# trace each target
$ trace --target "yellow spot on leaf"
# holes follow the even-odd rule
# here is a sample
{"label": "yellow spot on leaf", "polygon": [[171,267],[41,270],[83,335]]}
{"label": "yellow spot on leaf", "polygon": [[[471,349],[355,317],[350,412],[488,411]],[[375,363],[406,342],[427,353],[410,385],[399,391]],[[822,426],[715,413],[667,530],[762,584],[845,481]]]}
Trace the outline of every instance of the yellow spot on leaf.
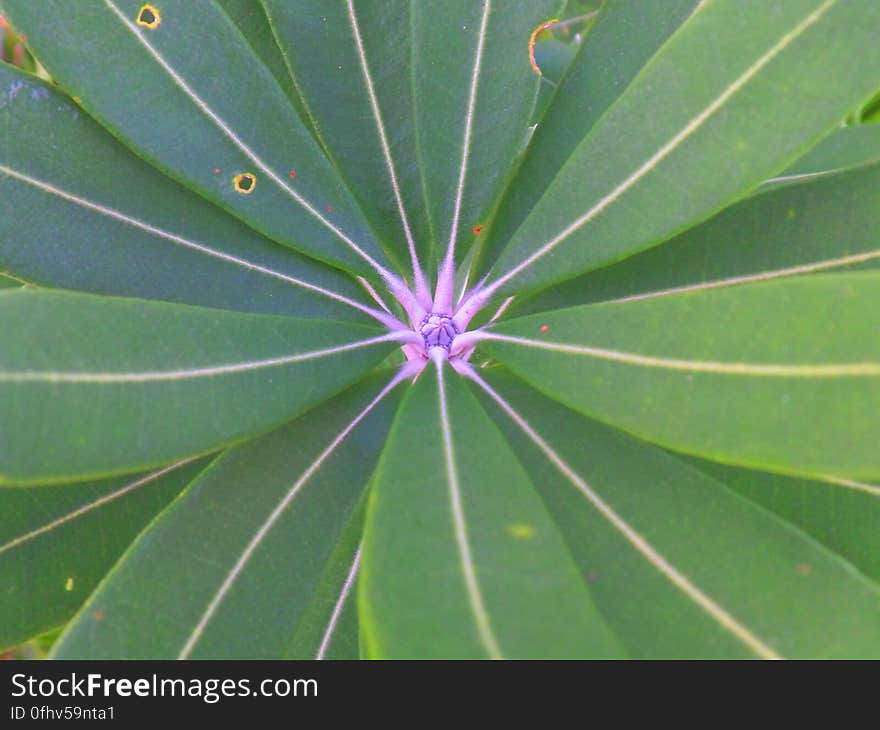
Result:
{"label": "yellow spot on leaf", "polygon": [[531,525],[525,524],[512,524],[507,526],[507,532],[516,539],[521,540],[527,540],[533,538],[536,532],[535,528]]}
{"label": "yellow spot on leaf", "polygon": [[161,15],[157,9],[151,5],[144,5],[140,10],[137,17],[137,24],[152,30],[158,27],[162,21]]}
{"label": "yellow spot on leaf", "polygon": [[70,592],[74,591],[75,583],[73,577],[68,577],[65,583],[65,591]]}
{"label": "yellow spot on leaf", "polygon": [[796,217],[797,213],[796,213],[795,209],[789,209],[787,212],[788,218],[792,219]]}
{"label": "yellow spot on leaf", "polygon": [[248,194],[252,193],[256,185],[256,177],[250,173],[242,173],[235,176],[233,180],[234,189],[238,192],[244,194]]}

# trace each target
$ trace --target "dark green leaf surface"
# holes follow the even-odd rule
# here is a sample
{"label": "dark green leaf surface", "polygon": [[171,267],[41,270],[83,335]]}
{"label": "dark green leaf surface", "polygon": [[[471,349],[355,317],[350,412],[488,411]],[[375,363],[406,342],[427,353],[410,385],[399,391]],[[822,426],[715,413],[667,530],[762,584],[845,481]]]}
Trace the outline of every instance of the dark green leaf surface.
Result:
{"label": "dark green leaf surface", "polygon": [[309,0],[293,3],[282,0],[264,0],[267,11],[296,81],[307,102],[308,112],[333,161],[361,200],[362,207],[380,236],[393,247],[396,258],[410,268],[409,239],[417,249],[423,263],[431,261],[431,243],[416,152],[413,106],[410,19],[409,0],[350,3],[346,0]]}
{"label": "dark green leaf surface", "polygon": [[35,483],[81,479],[139,470],[201,452],[265,430],[342,389],[380,361],[393,348],[376,329],[327,321],[317,326],[312,321],[265,315],[250,315],[178,305],[75,294],[12,290],[0,293],[0,326],[5,342],[0,359],[0,483]]}
{"label": "dark green leaf surface", "polygon": [[755,196],[728,208],[717,216],[664,244],[610,267],[600,269],[547,290],[523,306],[522,312],[541,311],[598,301],[665,296],[689,290],[729,287],[781,277],[859,266],[876,267],[880,261],[880,164],[839,174],[820,177]]}
{"label": "dark green leaf surface", "polygon": [[523,343],[487,340],[486,349],[536,387],[570,406],[663,445],[716,460],[778,471],[860,477],[880,474],[880,453],[877,449],[880,398],[880,276],[872,273],[815,276],[620,304],[586,305],[513,320],[497,327],[497,335],[523,338]]}
{"label": "dark green leaf surface", "polygon": [[838,174],[880,163],[880,127],[873,125],[843,128],[830,135],[801,159],[779,175],[766,182],[760,191],[783,185],[804,183],[822,177]]}
{"label": "dark green leaf surface", "polygon": [[688,459],[691,464],[747,498],[773,512],[801,529],[842,557],[876,582],[880,582],[880,532],[877,528],[880,523],[880,485],[832,477],[819,480],[798,478],[726,466],[697,459]]}
{"label": "dark green leaf surface", "polygon": [[573,152],[603,114],[621,95],[650,58],[691,13],[698,0],[666,0],[661,3],[636,0],[607,0],[553,97],[552,104],[539,122],[517,175],[512,181],[490,230],[483,256],[491,262],[520,226]]}
{"label": "dark green leaf surface", "polygon": [[[324,632],[313,631],[315,594],[335,575],[337,597],[352,562],[352,531],[347,527],[356,515],[370,473],[380,451],[397,402],[396,394],[388,395],[327,457],[308,479],[303,479],[325,450],[379,392],[391,375],[372,379],[276,431],[227,452],[139,537],[75,620],[53,651],[56,658],[281,658],[292,653],[298,658],[315,658]],[[325,631],[336,601],[320,601]]]}
{"label": "dark green leaf surface", "polygon": [[[708,217],[785,168],[839,124],[840,120],[876,89],[880,75],[880,47],[867,38],[880,21],[880,6],[873,0],[781,0],[775,3],[749,2],[747,13],[741,0],[718,0],[703,4],[669,40],[569,158],[500,257],[495,270],[508,291],[514,286],[538,289],[647,248]],[[853,46],[865,49],[856,65],[850,62]],[[650,124],[645,124],[645,110],[651,110]]]}
{"label": "dark green leaf surface", "polygon": [[269,69],[279,85],[284,91],[306,126],[311,126],[306,111],[298,90],[288,70],[283,54],[277,44],[265,10],[260,0],[217,0],[230,19],[234,22],[265,66]]}
{"label": "dark green leaf surface", "polygon": [[668,454],[553,403],[513,378],[490,375],[488,380],[564,462],[580,485],[565,476],[508,415],[484,400],[546,502],[607,621],[635,658],[747,658],[780,656],[789,658],[880,657],[880,590],[848,564],[774,516],[732,492],[722,484]]}
{"label": "dark green leaf surface", "polygon": [[[370,492],[359,589],[362,646],[369,658],[440,658],[619,657],[618,645],[594,606],[557,529],[509,447],[462,380],[449,369],[441,385],[430,363],[404,402],[378,466]],[[442,424],[447,412],[453,440],[448,445]]]}
{"label": "dark green leaf surface", "polygon": [[347,277],[268,240],[214,206],[176,184],[131,153],[66,98],[40,80],[7,67],[0,67],[0,89],[18,89],[0,105],[0,124],[6,133],[0,136],[0,268],[40,285],[241,310],[336,319],[362,318],[357,309],[302,287],[295,282],[312,284],[343,297],[357,299],[363,295]]}
{"label": "dark green leaf surface", "polygon": [[421,166],[434,238],[441,256],[454,237],[457,251],[463,255],[475,239],[474,227],[486,223],[488,215],[526,141],[528,128],[541,76],[530,66],[529,41],[534,28],[559,15],[562,3],[557,0],[453,0],[441,3],[421,0],[412,4],[413,77],[416,110],[415,121]]}
{"label": "dark green leaf surface", "polygon": [[97,482],[38,488],[0,488],[0,586],[0,649],[13,646],[69,620],[120,555],[149,521],[170,502],[205,465],[204,460],[172,466],[150,473]]}
{"label": "dark green leaf surface", "polygon": [[[359,209],[270,72],[217,3],[166,0],[162,4],[160,25],[152,30],[136,24],[141,0],[99,0],[78,6],[74,14],[63,0],[3,0],[0,7],[23,32],[51,74],[71,95],[82,99],[82,107],[149,161],[268,236],[318,258],[365,273],[371,270],[350,245],[358,245],[368,256],[381,257],[380,250]],[[253,174],[257,181],[249,195],[235,191],[233,177],[245,173]],[[95,49],[100,49],[103,58],[96,64]]]}

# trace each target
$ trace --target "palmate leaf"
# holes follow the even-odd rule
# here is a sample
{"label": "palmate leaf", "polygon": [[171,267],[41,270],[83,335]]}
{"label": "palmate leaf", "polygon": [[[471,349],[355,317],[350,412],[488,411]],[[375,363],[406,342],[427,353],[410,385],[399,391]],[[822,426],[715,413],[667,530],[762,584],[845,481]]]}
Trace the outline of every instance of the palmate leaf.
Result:
{"label": "palmate leaf", "polygon": [[[648,3],[629,0],[606,0],[596,22],[555,92],[552,104],[540,118],[519,172],[512,181],[496,217],[487,233],[488,239],[481,253],[483,260],[492,261],[523,222],[573,152],[603,114],[621,95],[650,58],[691,13],[698,4],[698,0],[667,0],[661,3]],[[613,56],[615,63],[606,63]]]}
{"label": "palmate leaf", "polygon": [[817,276],[623,303],[585,305],[512,320],[487,334],[487,349],[540,390],[569,405],[663,445],[720,461],[796,473],[845,476],[877,476],[880,472],[876,457],[877,413],[880,408],[880,352],[875,334],[880,326],[880,306],[877,300],[880,277],[875,273]]}
{"label": "palmate leaf", "polygon": [[0,603],[0,648],[11,647],[33,636],[62,625],[71,618],[119,556],[151,519],[169,503],[206,465],[206,460],[186,460],[152,472],[87,483],[45,487],[39,489],[0,487],[0,581],[3,587]]}
{"label": "palmate leaf", "polygon": [[0,484],[68,481],[136,470],[203,452],[267,429],[350,384],[391,351],[390,340],[379,330],[359,325],[325,322],[317,329],[308,320],[227,312],[154,302],[96,297],[78,294],[13,290],[0,293],[0,331],[5,335],[0,360]]}
{"label": "palmate leaf", "polygon": [[604,617],[634,657],[789,657],[880,657],[880,589],[846,562],[711,478],[665,453],[556,405],[514,379],[488,374],[489,387],[533,431],[530,435],[488,396],[483,399],[557,521]]}
{"label": "palmate leaf", "polygon": [[[359,519],[359,504],[393,416],[398,393],[386,391],[391,375],[375,377],[274,432],[225,452],[152,526],[129,550],[65,633],[54,653],[58,658],[282,658],[286,656],[313,658],[321,651],[358,545],[359,529],[353,533],[346,526]],[[332,595],[322,597],[320,588],[329,583]],[[357,640],[342,643],[356,652]]]}
{"label": "palmate leaf", "polygon": [[[807,178],[779,189],[771,189],[728,208],[719,215],[664,244],[616,264],[579,277],[538,295],[518,310],[521,314],[601,301],[651,299],[685,292],[724,288],[820,272],[835,272],[851,268],[876,268],[880,262],[880,165],[873,164],[844,172]],[[875,149],[880,156],[880,138]]]}
{"label": "palmate leaf", "polygon": [[[151,163],[268,236],[320,258],[362,273],[371,273],[366,258],[380,259],[382,250],[353,199],[294,110],[278,83],[218,4],[170,0],[164,2],[159,25],[151,29],[137,24],[140,0],[102,0],[80,5],[74,13],[63,0],[3,0],[0,9],[19,27],[26,28],[29,41],[55,80],[69,93],[81,100],[82,107]],[[247,190],[238,193],[233,179],[242,173],[255,176]],[[95,49],[102,53],[102,64],[95,64]],[[222,67],[222,77],[213,73]]]}
{"label": "palmate leaf", "polygon": [[[879,136],[871,126],[848,128],[880,85],[880,56],[870,38],[880,16],[873,0],[698,0],[577,2],[508,0],[332,0],[89,1],[0,0],[58,84],[0,68],[0,331],[0,512],[0,572],[16,603],[0,602],[1,644],[68,622],[53,655],[60,658],[711,657],[880,657],[878,590],[878,275],[848,270],[874,267]],[[550,19],[594,10],[571,65],[554,70],[531,41],[561,31]]]}
{"label": "palmate leaf", "polygon": [[0,122],[6,132],[0,139],[0,268],[35,284],[97,293],[140,297],[239,310],[336,319],[364,318],[349,302],[359,298],[359,288],[347,278],[274,243],[173,182],[128,151],[67,98],[42,81],[2,65],[0,69],[0,88],[18,90],[0,108]]}
{"label": "palmate leaf", "polygon": [[[711,215],[788,166],[837,125],[842,117],[875,91],[880,70],[880,54],[861,38],[880,21],[880,6],[871,0],[786,0],[776,3],[748,2],[746,13],[741,0],[717,0],[705,3],[671,37],[577,147],[497,261],[498,287],[538,288],[610,262],[657,243]],[[866,48],[857,67],[848,62],[853,44]],[[802,97],[819,86],[824,90],[805,108]],[[644,109],[651,109],[651,124],[643,124]]]}
{"label": "palmate leaf", "polygon": [[[359,596],[362,620],[362,644],[369,658],[470,658],[621,657],[620,648],[595,608],[554,524],[516,458],[461,380],[439,370],[424,373],[403,404],[376,472],[370,494]],[[406,555],[403,565],[395,558]],[[403,600],[408,610],[397,608]]]}

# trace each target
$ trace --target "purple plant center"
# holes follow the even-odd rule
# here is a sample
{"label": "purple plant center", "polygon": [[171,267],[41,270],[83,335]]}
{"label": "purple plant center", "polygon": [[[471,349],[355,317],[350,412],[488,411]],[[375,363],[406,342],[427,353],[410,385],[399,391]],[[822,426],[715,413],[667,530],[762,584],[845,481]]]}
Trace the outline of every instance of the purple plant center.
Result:
{"label": "purple plant center", "polygon": [[429,313],[422,321],[419,331],[423,338],[426,352],[430,352],[431,348],[440,347],[448,352],[455,338],[460,332],[454,323],[451,315],[435,313]]}

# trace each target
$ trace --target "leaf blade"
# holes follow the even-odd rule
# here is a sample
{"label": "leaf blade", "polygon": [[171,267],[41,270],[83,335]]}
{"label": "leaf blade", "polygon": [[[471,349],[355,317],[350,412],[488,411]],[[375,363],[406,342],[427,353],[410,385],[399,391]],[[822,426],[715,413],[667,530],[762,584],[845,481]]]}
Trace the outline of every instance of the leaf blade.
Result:
{"label": "leaf blade", "polygon": [[[671,455],[552,403],[516,378],[488,371],[487,378],[533,433],[529,434],[498,407],[489,409],[537,485],[579,564],[604,615],[632,656],[644,658],[825,657],[868,657],[880,652],[880,624],[876,607],[880,597],[877,586],[809,538]],[[539,445],[542,434],[552,442]]]}
{"label": "leaf blade", "polygon": [[[376,473],[368,505],[358,599],[363,644],[369,657],[441,657],[445,658],[619,656],[618,644],[604,625],[539,499],[500,436],[460,379],[439,380],[436,373],[425,372],[405,399]],[[453,441],[448,441],[441,425],[447,394]],[[408,555],[402,567],[394,557]],[[484,479],[488,474],[501,480]]]}
{"label": "leaf blade", "polygon": [[[1,482],[40,483],[135,471],[213,449],[221,445],[263,431],[340,390],[377,363],[392,348],[378,330],[354,325],[258,315],[250,315],[160,303],[60,293],[13,290],[0,294],[0,328],[9,333],[0,361]],[[213,412],[205,412],[205,403],[211,404]]]}
{"label": "leaf blade", "polygon": [[[204,658],[282,658],[290,652],[298,658],[315,658],[321,635],[313,629],[317,596],[331,574],[348,571],[350,555],[345,545],[350,539],[372,463],[376,460],[398,398],[395,393],[367,413],[365,409],[390,376],[376,377],[271,433],[228,451],[140,536],[64,634],[53,652],[55,657]],[[366,420],[345,439],[335,441],[359,414]],[[324,602],[320,607],[326,627],[334,604]]]}
{"label": "leaf blade", "polygon": [[[714,459],[772,471],[867,476],[880,472],[875,446],[880,354],[870,333],[877,329],[876,273],[816,276],[618,304],[587,305],[513,320],[487,334],[486,349],[538,389],[575,408],[668,447]],[[826,336],[817,339],[814,327],[821,326]],[[512,335],[519,341],[493,341]]]}
{"label": "leaf blade", "polygon": [[[680,28],[580,146],[498,260],[495,287],[509,289],[513,281],[522,289],[537,289],[635,253],[705,219],[791,163],[836,126],[842,117],[875,89],[880,56],[865,58],[865,66],[844,75],[836,71],[844,67],[851,36],[876,21],[877,8],[870,2],[838,3],[834,0],[795,1],[769,6],[756,5],[745,15],[739,2],[721,0],[703,4]],[[628,131],[646,104],[657,108],[651,128]],[[823,77],[829,80],[821,95],[815,94],[806,119],[801,98]],[[624,152],[615,144],[622,134],[631,142]],[[685,190],[669,181],[700,181]],[[842,65],[822,65],[839,55]],[[583,169],[597,171],[583,181]],[[820,47],[823,57],[821,65],[817,60]]]}
{"label": "leaf blade", "polygon": [[[82,107],[154,165],[271,238],[331,264],[370,275],[372,262],[381,264],[382,253],[363,216],[271,74],[220,7],[211,2],[195,5],[177,0],[165,1],[160,24],[151,30],[137,26],[140,0],[104,0],[69,14],[64,3],[53,0],[37,9],[32,3],[4,0],[4,12],[25,32],[54,78],[82,100]],[[106,77],[108,65],[95,65],[89,47],[105,47],[114,59],[114,79]],[[255,175],[250,187],[240,192],[234,181],[242,174]],[[294,163],[300,173],[295,181],[288,177]],[[253,109],[260,109],[258,126],[253,123]],[[188,41],[195,36],[202,39],[197,49]],[[225,68],[224,77],[216,77],[216,68]],[[65,17],[65,23],[54,23],[56,17]],[[115,83],[118,74],[128,83]]]}
{"label": "leaf blade", "polygon": [[4,519],[0,529],[0,577],[4,586],[4,598],[0,605],[0,647],[11,647],[68,621],[114,562],[155,514],[165,507],[206,464],[188,460],[149,474],[113,479],[101,482],[40,488],[1,488],[0,497]]}

